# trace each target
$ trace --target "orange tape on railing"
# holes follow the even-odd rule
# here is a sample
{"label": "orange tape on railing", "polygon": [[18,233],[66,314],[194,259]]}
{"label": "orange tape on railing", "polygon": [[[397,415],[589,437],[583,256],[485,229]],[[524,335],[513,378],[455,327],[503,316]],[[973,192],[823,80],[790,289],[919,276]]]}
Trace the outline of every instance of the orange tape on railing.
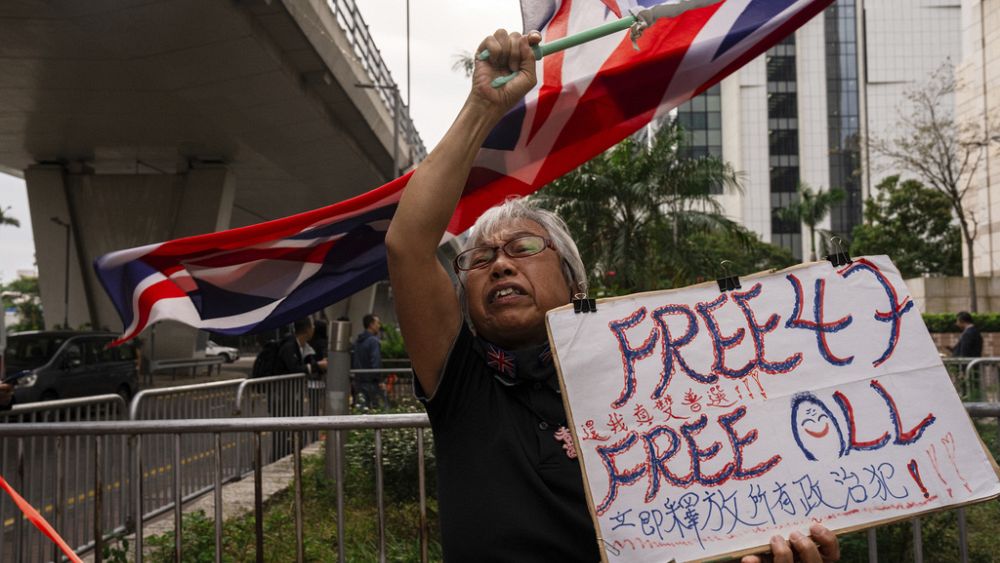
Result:
{"label": "orange tape on railing", "polygon": [[4,489],[11,497],[17,506],[32,523],[44,534],[48,537],[59,547],[69,560],[75,563],[82,563],[82,561],[45,519],[41,514],[14,490],[4,478],[0,474],[0,488]]}

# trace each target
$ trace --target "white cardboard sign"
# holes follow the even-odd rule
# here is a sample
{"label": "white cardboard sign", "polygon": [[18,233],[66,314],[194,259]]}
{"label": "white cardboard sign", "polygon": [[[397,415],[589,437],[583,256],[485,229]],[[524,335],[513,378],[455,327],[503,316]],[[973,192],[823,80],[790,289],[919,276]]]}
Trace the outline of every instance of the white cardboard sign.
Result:
{"label": "white cardboard sign", "polygon": [[570,306],[549,312],[547,320],[571,424],[604,557],[611,561],[690,561],[744,552],[766,545],[770,536],[806,530],[815,521],[835,530],[846,530],[997,496],[1000,488],[996,469],[965,412],[920,315],[894,265],[884,256],[859,258],[839,269],[824,261],[742,279],[740,290],[722,293],[714,282],[677,290],[647,293],[599,301],[597,312],[575,314]]}

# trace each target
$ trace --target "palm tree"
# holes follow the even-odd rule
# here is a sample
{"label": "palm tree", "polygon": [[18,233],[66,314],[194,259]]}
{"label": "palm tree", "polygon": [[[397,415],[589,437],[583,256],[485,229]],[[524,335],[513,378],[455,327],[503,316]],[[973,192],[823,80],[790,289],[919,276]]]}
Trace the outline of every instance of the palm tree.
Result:
{"label": "palm tree", "polygon": [[462,72],[467,78],[471,78],[473,74],[475,61],[471,52],[463,50],[453,55],[454,59],[455,59],[451,69],[456,72]]}
{"label": "palm tree", "polygon": [[20,223],[19,220],[9,215],[8,213],[11,207],[9,206],[5,208],[0,208],[0,226],[7,225],[15,227],[20,227]]}
{"label": "palm tree", "polygon": [[814,191],[807,183],[799,183],[796,191],[797,199],[784,208],[775,210],[775,216],[783,221],[798,222],[809,228],[810,251],[808,261],[815,261],[817,257],[815,235],[817,231],[816,226],[826,218],[834,204],[838,203],[845,198],[846,192],[839,188],[832,188],[826,191],[820,190]]}
{"label": "palm tree", "polygon": [[9,225],[13,227],[21,227],[21,222],[6,213],[11,210],[9,205],[6,207],[0,208],[0,227],[5,225]]}
{"label": "palm tree", "polygon": [[738,174],[727,164],[716,158],[689,158],[683,155],[684,131],[670,119],[649,140],[629,138],[539,191],[534,197],[544,207],[554,210],[566,220],[597,286],[615,293],[641,291],[686,285],[702,275],[712,275],[716,267],[691,236],[701,233],[724,233],[746,246],[753,235],[722,215],[721,203],[711,193],[714,186],[739,190]]}

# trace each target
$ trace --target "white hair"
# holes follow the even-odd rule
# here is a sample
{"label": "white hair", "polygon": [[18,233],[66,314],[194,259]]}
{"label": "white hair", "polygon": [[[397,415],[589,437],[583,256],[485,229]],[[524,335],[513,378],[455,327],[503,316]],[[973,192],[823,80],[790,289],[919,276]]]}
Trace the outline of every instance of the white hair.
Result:
{"label": "white hair", "polygon": [[[559,256],[563,274],[570,291],[567,299],[571,298],[575,293],[587,293],[587,280],[584,265],[575,242],[571,236],[565,222],[555,213],[538,207],[533,203],[519,196],[512,196],[502,203],[489,209],[480,216],[471,229],[471,233],[462,250],[484,245],[485,241],[504,229],[513,222],[519,220],[529,220],[541,226],[547,233],[554,250]],[[468,306],[465,285],[468,271],[459,271],[460,284],[458,289],[460,303],[470,328],[474,328],[468,313]]]}

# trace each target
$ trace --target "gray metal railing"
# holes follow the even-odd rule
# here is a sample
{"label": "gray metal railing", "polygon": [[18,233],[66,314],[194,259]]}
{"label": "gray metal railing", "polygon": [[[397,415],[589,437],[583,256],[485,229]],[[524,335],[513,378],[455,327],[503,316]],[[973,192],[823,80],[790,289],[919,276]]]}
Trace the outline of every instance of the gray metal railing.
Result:
{"label": "gray metal railing", "polygon": [[[399,415],[304,417],[280,419],[264,418],[152,421],[26,424],[18,426],[0,427],[0,439],[16,439],[19,445],[25,440],[50,438],[66,440],[76,437],[89,437],[96,442],[118,436],[130,436],[138,466],[142,467],[142,442],[152,437],[165,434],[175,436],[175,452],[179,451],[183,439],[207,434],[214,438],[214,470],[216,561],[221,559],[222,520],[221,516],[223,475],[221,469],[223,454],[223,435],[230,433],[250,433],[253,442],[255,469],[264,466],[262,436],[266,433],[287,432],[293,434],[293,445],[297,560],[302,561],[301,457],[299,451],[302,432],[328,430],[335,430],[337,442],[342,440],[340,432],[354,430],[375,429],[376,498],[379,540],[379,560],[385,560],[385,511],[382,487],[382,430],[393,428],[415,428],[418,442],[420,507],[419,521],[422,559],[426,561],[428,540],[423,455],[423,430],[430,426],[425,414],[404,414]],[[263,553],[263,529],[259,524],[263,516],[260,471],[255,471],[255,495],[256,541],[258,557]],[[965,406],[973,418],[995,418],[1000,424],[1000,403],[972,403]],[[957,560],[968,561],[968,542],[964,508],[956,509],[958,519],[959,551]],[[915,562],[923,561],[920,518],[912,519]],[[867,531],[870,562],[877,562],[877,530],[873,528]],[[180,507],[184,501],[176,487],[172,504],[175,508],[175,530],[181,530]],[[337,471],[337,504],[343,506],[343,463]],[[142,523],[140,519],[137,523],[136,558],[141,561],[142,545]],[[344,531],[344,510],[338,510],[338,534]],[[182,555],[181,534],[176,532],[175,556]],[[95,487],[95,502],[99,507],[102,501],[103,487]],[[99,545],[103,538],[96,533],[91,545]],[[342,536],[340,542],[340,559],[344,560]],[[133,498],[141,498],[141,491],[137,491]],[[94,464],[98,463],[101,457],[96,454]],[[141,485],[141,481],[137,479],[132,482]]]}
{"label": "gray metal railing", "polygon": [[981,357],[977,358],[959,357],[941,358],[951,377],[957,391],[964,401],[1000,401],[1000,357]]}
{"label": "gray metal railing", "polygon": [[413,162],[418,162],[427,156],[426,149],[409,114],[408,106],[398,102],[398,86],[395,82],[369,32],[368,27],[361,15],[354,0],[327,0],[327,5],[334,15],[336,20],[345,33],[354,53],[374,84],[381,86],[375,89],[391,115],[395,120],[397,108],[400,113],[398,121],[400,129],[400,137],[406,141],[412,152]]}
{"label": "gray metal railing", "polygon": [[[144,468],[143,445],[150,438],[165,435],[175,437],[175,457],[187,438],[208,435],[214,439],[213,457],[215,464],[213,489],[215,498],[215,561],[221,561],[222,536],[223,476],[222,471],[223,435],[235,433],[247,433],[251,435],[254,447],[255,520],[259,523],[263,521],[262,483],[263,433],[290,433],[293,437],[293,449],[297,561],[302,561],[304,556],[302,527],[301,462],[301,437],[303,433],[328,430],[337,431],[337,441],[341,440],[340,432],[371,429],[375,431],[375,469],[379,548],[379,560],[385,561],[385,508],[382,488],[383,478],[381,455],[382,431],[386,429],[415,429],[418,443],[418,489],[420,493],[420,512],[419,519],[422,560],[427,561],[429,535],[425,496],[423,445],[423,429],[430,427],[425,414],[274,418],[240,418],[197,420],[151,420],[114,422],[25,424],[18,426],[0,427],[0,439],[21,444],[26,440],[50,438],[60,440],[71,438],[88,438],[96,443],[114,437],[126,437],[138,470]],[[171,504],[175,509],[175,557],[180,560],[183,553],[180,508],[185,500],[179,488],[175,487]],[[143,519],[136,518],[135,535],[135,560],[141,562],[143,555]],[[95,525],[91,545],[97,547],[94,561],[100,561],[100,546],[111,534],[98,531],[105,528]],[[256,531],[257,561],[263,560],[263,528],[258,524]],[[340,462],[337,473],[338,505],[342,505],[344,470]],[[136,488],[132,498],[142,499],[142,480],[134,478],[131,482]],[[95,486],[94,503],[101,507],[104,493],[103,487]],[[341,534],[346,524],[344,510],[338,510],[338,528]],[[142,512],[142,503],[136,500],[135,513]],[[100,464],[102,458],[99,453],[94,458],[94,465]],[[175,479],[181,479],[182,470],[175,472]],[[341,542],[340,561],[344,560]]]}
{"label": "gray metal railing", "polygon": [[[967,402],[963,404],[970,417],[974,419],[993,419],[997,426],[998,432],[993,439],[995,447],[1000,448],[1000,402],[979,402],[971,403]],[[969,563],[967,512],[965,507],[961,507],[954,510],[957,520],[958,544],[959,552],[954,560],[963,563]],[[914,563],[923,563],[923,549],[922,522],[920,516],[910,520],[914,548],[913,559]],[[877,538],[877,528],[869,528],[866,532],[868,547],[868,563],[878,563]],[[983,360],[996,360],[1000,362],[1000,358],[983,358]]]}
{"label": "gray metal railing", "polygon": [[[309,387],[305,374],[284,375],[250,379],[244,378],[200,384],[148,390],[138,393],[131,404],[130,420],[228,419],[234,417],[283,417],[319,414],[323,389]],[[209,454],[214,449],[214,437],[207,435],[193,436],[181,443],[177,436],[160,435],[148,437],[142,447],[149,452],[143,458],[143,519],[149,519],[172,510],[179,519],[181,506],[174,502],[179,489],[184,503],[214,490],[213,472],[221,471],[223,483],[238,480],[252,471],[255,466],[254,449],[251,436],[244,434],[225,434],[221,437],[223,454],[219,468]],[[294,449],[292,434],[287,432],[263,432],[262,462],[266,465],[292,453]],[[302,445],[310,444],[318,439],[318,432],[306,435]],[[200,471],[172,471],[173,467],[201,467]],[[133,455],[133,478],[138,478],[138,460]]]}
{"label": "gray metal railing", "polygon": [[[174,498],[178,490],[184,503],[213,491],[216,460],[210,455],[215,446],[212,435],[191,436],[181,444],[176,436],[160,435],[146,438],[141,473],[134,452],[138,445],[127,443],[126,437],[102,438],[100,444],[77,437],[58,447],[52,439],[28,439],[21,444],[0,441],[0,473],[11,477],[11,483],[35,506],[66,530],[65,539],[83,553],[95,547],[93,523],[103,521],[104,529],[116,534],[136,526],[134,485],[141,477],[143,496],[141,511],[145,520],[172,510],[180,514]],[[128,406],[118,394],[18,405],[0,413],[0,423],[48,423],[64,421],[148,420],[219,419],[242,416],[271,417],[321,413],[323,388],[299,374],[263,378],[228,380],[201,384],[142,390]],[[19,561],[47,561],[48,542],[36,534],[23,534],[24,523],[5,494],[0,497],[0,561],[6,561],[5,553]],[[244,434],[223,435],[222,482],[238,480],[254,469],[252,436]],[[292,435],[284,432],[279,438],[266,431],[261,460],[265,465],[293,452]],[[90,460],[98,448],[103,458],[101,480],[112,492],[103,502],[101,518],[78,516],[94,514],[94,477]],[[318,432],[306,434],[301,446],[318,440]],[[41,474],[45,479],[26,479]],[[5,545],[17,538],[18,545]],[[173,471],[176,466],[186,471]]]}
{"label": "gray metal railing", "polygon": [[[77,437],[34,437],[18,440],[0,440],[0,473],[59,530],[70,544],[85,549],[92,546],[98,521],[104,524],[102,528],[116,533],[124,530],[129,509],[128,489],[123,462],[127,450],[125,437],[103,437],[93,440]],[[17,405],[6,411],[0,411],[0,426],[17,428],[52,423],[83,425],[99,421],[116,421],[127,419],[127,405],[118,394],[96,396]],[[0,560],[21,561],[55,558],[54,546],[39,534],[25,534],[26,523],[15,505],[6,495],[0,495]],[[105,503],[96,503],[94,482],[103,483]],[[106,463],[73,463],[74,460],[91,460],[99,454]]]}
{"label": "gray metal railing", "polygon": [[[279,417],[318,416],[325,414],[325,386],[322,381],[311,380],[303,373],[243,379],[236,390],[235,407],[231,416],[242,417],[258,417],[262,416]],[[282,432],[264,434],[271,437],[270,443],[266,444],[263,451],[266,464],[293,453],[292,434]],[[247,435],[236,441],[238,463],[248,471],[253,465],[253,460],[249,456],[253,449]],[[311,432],[304,438],[304,444],[308,445],[319,439],[319,433]]]}
{"label": "gray metal railing", "polygon": [[198,368],[206,368],[207,375],[211,376],[214,367],[217,374],[221,374],[221,366],[225,363],[225,359],[220,356],[209,356],[211,357],[193,358],[180,358],[152,360],[149,366],[149,372],[147,375],[147,382],[151,382],[152,375],[156,373],[171,372],[172,376],[176,378],[177,370],[184,369],[190,370],[190,376],[195,376]]}
{"label": "gray metal railing", "polygon": [[[141,490],[141,497],[132,498],[134,509],[130,511],[130,525],[141,526],[140,520],[148,520],[173,510],[177,513],[181,506],[173,501],[179,495],[183,502],[188,502],[212,491],[215,483],[214,474],[216,461],[211,455],[215,445],[212,435],[193,436],[181,444],[174,435],[148,436],[140,446],[137,437],[130,437],[129,480],[140,484],[141,489],[133,488],[133,494]],[[130,405],[129,419],[134,421],[143,420],[171,421],[187,419],[221,419],[231,417],[236,408],[236,393],[243,379],[235,379],[206,383],[144,390],[137,393]],[[249,468],[240,458],[239,436],[227,435],[223,437],[223,455],[221,459],[222,481],[227,482],[239,479]],[[145,452],[141,461],[135,454],[140,448]]]}
{"label": "gray metal railing", "polygon": [[[183,420],[136,420],[116,422],[113,417],[94,421],[55,422],[0,425],[0,440],[6,448],[14,446],[22,484],[26,445],[42,440],[52,440],[55,460],[67,460],[69,445],[75,443],[91,444],[91,449],[81,459],[100,468],[110,450],[104,445],[118,440],[130,449],[121,457],[133,460],[136,476],[147,468],[146,446],[158,437],[168,436],[174,457],[173,485],[168,505],[156,513],[173,508],[175,531],[182,528],[181,509],[183,503],[197,495],[185,493],[181,484],[189,471],[209,473],[212,481],[208,488],[215,496],[217,546],[221,546],[222,485],[226,482],[222,464],[226,458],[224,435],[248,436],[253,458],[257,554],[263,553],[261,473],[258,469],[267,465],[265,435],[291,434],[294,472],[297,553],[300,561],[303,548],[302,532],[301,461],[302,433],[333,430],[334,445],[343,443],[342,431],[375,429],[375,477],[379,560],[385,558],[385,512],[382,468],[382,431],[391,428],[410,428],[416,431],[418,465],[419,521],[422,560],[427,561],[429,534],[426,504],[423,431],[430,425],[425,414],[398,415],[274,418],[226,418]],[[91,478],[96,485],[87,493],[93,497],[79,520],[92,520],[89,530],[93,539],[77,548],[80,553],[99,546],[104,539],[123,530],[104,510],[116,502],[105,502],[108,493],[115,492],[102,484],[111,482],[107,476],[97,471],[85,472],[84,481]],[[211,445],[208,470],[181,463],[185,442],[209,436]],[[338,532],[340,561],[344,560],[344,465],[341,461],[336,469]],[[7,554],[19,555],[14,561],[39,560],[30,556],[46,549],[46,544],[25,542],[23,528],[15,533],[14,551],[0,551],[0,560]],[[970,417],[994,419],[1000,432],[1000,403],[965,403]],[[958,561],[967,562],[969,558],[966,510],[955,510],[958,526]],[[124,482],[133,503],[131,514],[143,513],[144,479],[133,478]],[[237,380],[243,391],[235,401],[245,413],[253,388],[270,384],[265,380]],[[915,562],[923,562],[921,520],[915,517],[911,520]],[[877,563],[877,528],[867,530],[869,563]],[[135,518],[137,560],[141,560],[143,519]],[[64,532],[67,520],[61,517],[65,504],[55,512],[57,528]],[[18,407],[21,412],[42,412],[41,404]],[[175,555],[179,558],[182,552],[181,533],[175,535]],[[303,376],[276,376],[271,386]],[[105,398],[112,403],[121,399],[116,395]],[[1000,447],[1000,434],[992,439]],[[59,402],[80,404],[81,400]]]}

